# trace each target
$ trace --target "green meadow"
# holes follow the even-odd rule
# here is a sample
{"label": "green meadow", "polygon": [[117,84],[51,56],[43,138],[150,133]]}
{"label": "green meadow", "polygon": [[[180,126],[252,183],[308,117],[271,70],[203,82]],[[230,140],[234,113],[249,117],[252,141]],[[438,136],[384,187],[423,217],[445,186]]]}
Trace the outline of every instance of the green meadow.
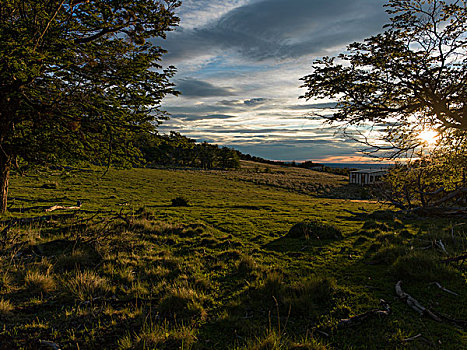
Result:
{"label": "green meadow", "polygon": [[[459,218],[422,218],[400,213],[384,203],[368,200],[365,188],[347,186],[346,177],[304,170],[244,162],[239,171],[216,171],[153,169],[111,170],[103,176],[103,169],[61,169],[32,173],[27,176],[13,175],[10,187],[9,212],[0,218],[0,349],[37,349],[58,347],[64,349],[431,349],[463,349],[467,347],[467,302],[466,271],[462,261],[444,261],[465,253],[467,242],[465,221]],[[396,295],[395,284],[402,280],[402,289],[439,317],[439,321],[418,313]],[[54,205],[75,206],[78,200],[83,204],[79,209],[45,211]],[[351,319],[367,313],[368,317]]]}

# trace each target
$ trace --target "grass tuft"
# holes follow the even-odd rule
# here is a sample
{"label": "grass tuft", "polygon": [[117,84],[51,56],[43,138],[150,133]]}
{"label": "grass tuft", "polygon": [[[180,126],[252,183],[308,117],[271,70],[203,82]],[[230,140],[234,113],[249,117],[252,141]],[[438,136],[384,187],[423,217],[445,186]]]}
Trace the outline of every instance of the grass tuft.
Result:
{"label": "grass tuft", "polygon": [[159,349],[163,350],[182,349],[187,350],[191,349],[196,340],[195,330],[190,327],[182,325],[169,326],[169,324],[166,320],[162,323],[145,323],[140,332],[133,337],[129,334],[118,341],[119,348],[120,350],[141,349]]}
{"label": "grass tuft", "polygon": [[440,262],[440,259],[437,255],[426,252],[412,252],[410,254],[398,257],[391,268],[391,272],[396,279],[401,280],[422,281],[427,282],[447,280],[455,278],[456,274],[455,270],[449,266]]}
{"label": "grass tuft", "polygon": [[75,299],[82,301],[88,301],[104,295],[111,291],[111,287],[109,281],[105,278],[98,275],[95,272],[86,270],[82,272],[80,271],[76,272],[75,274],[70,276],[66,276],[63,281],[63,288],[65,293]]}
{"label": "grass tuft", "polygon": [[243,255],[240,259],[237,264],[237,269],[239,273],[243,275],[247,275],[252,273],[257,269],[257,265],[255,261],[251,256],[247,255]]}
{"label": "grass tuft", "polygon": [[25,276],[24,280],[26,288],[33,293],[48,293],[54,290],[56,285],[54,280],[49,274],[45,274],[38,271],[28,271]]}
{"label": "grass tuft", "polygon": [[161,300],[158,308],[161,314],[166,317],[171,317],[179,319],[181,318],[205,320],[207,314],[202,305],[204,298],[204,296],[193,289],[186,287],[180,287],[172,286]]}
{"label": "grass tuft", "polygon": [[0,298],[0,315],[7,315],[11,313],[14,309],[14,307],[12,303],[8,300],[6,300],[2,298],[1,300]]}
{"label": "grass tuft", "polygon": [[329,304],[337,287],[336,281],[334,279],[327,277],[315,276],[305,281],[299,282],[289,288],[284,299],[284,304],[289,305],[292,315],[299,315],[309,317],[317,316],[320,309],[324,306]]}
{"label": "grass tuft", "polygon": [[299,238],[322,239],[338,239],[342,238],[342,232],[337,228],[329,224],[319,221],[305,221],[295,224],[289,231],[286,237],[293,238]]}
{"label": "grass tuft", "polygon": [[375,264],[379,264],[392,265],[398,258],[407,254],[408,250],[405,246],[396,246],[392,245],[387,247],[382,248],[377,252],[373,256],[370,261]]}

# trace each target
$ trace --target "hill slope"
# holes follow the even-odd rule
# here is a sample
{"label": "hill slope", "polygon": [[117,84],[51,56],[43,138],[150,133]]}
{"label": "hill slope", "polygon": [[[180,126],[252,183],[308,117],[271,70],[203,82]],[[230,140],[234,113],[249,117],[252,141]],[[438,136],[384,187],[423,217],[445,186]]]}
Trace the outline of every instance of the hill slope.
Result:
{"label": "hill slope", "polygon": [[[378,204],[323,197],[325,192],[313,197],[282,185],[261,184],[270,172],[261,174],[263,180],[251,181],[242,177],[257,174],[253,163],[253,173],[244,168],[243,173],[141,169],[111,172],[101,180],[95,171],[72,171],[12,178],[10,215],[3,218],[1,248],[0,318],[6,326],[0,332],[0,343],[8,348],[38,348],[39,339],[55,342],[65,349],[113,348],[204,349],[335,349],[416,348],[420,346],[447,349],[462,349],[466,344],[465,323],[449,321],[438,322],[419,315],[395,296],[394,287],[398,280],[403,280],[403,289],[426,306],[453,319],[460,319],[467,314],[466,272],[461,266],[440,262],[446,255],[441,246],[452,256],[460,254],[467,243],[464,226],[448,220],[421,220],[395,214]],[[380,299],[385,299],[391,310],[391,315],[371,317],[354,328],[338,327],[340,320],[380,307]],[[73,205],[78,199],[84,203],[79,211],[51,212],[57,216],[35,223],[16,223],[10,219],[45,216],[44,209],[56,205]],[[271,168],[272,175],[276,172],[274,183],[292,176],[284,170]],[[339,187],[344,179],[331,177],[319,181],[317,172],[314,182],[316,186],[326,180]],[[172,199],[183,196],[191,206],[181,207],[172,206]],[[433,282],[437,282],[457,295],[440,290]],[[418,334],[422,335],[410,341],[405,340]]]}

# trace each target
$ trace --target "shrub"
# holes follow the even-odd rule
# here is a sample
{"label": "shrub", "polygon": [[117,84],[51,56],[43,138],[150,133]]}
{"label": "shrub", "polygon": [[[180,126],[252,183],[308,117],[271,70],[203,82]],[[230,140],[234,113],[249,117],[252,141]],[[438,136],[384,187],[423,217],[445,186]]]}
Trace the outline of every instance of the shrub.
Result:
{"label": "shrub", "polygon": [[180,196],[173,199],[172,200],[172,206],[177,207],[189,207],[190,205],[188,203],[187,199],[186,199],[183,197]]}
{"label": "shrub", "polygon": [[342,232],[337,228],[333,226],[323,222],[319,221],[313,221],[309,221],[299,222],[292,227],[288,232],[287,237],[292,238],[303,238],[326,239],[337,239],[342,238]]}

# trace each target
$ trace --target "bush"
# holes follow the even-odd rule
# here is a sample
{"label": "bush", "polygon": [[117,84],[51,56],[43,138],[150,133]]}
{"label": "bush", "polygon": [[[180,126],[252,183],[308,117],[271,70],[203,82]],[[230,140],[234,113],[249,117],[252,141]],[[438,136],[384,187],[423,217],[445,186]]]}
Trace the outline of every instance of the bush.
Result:
{"label": "bush", "polygon": [[172,200],[172,206],[177,207],[189,207],[188,201],[183,197],[177,197],[173,199]]}
{"label": "bush", "polygon": [[342,232],[337,228],[333,226],[323,222],[309,220],[311,221],[306,221],[295,224],[288,232],[287,237],[292,238],[302,238],[325,239],[337,239],[342,238]]}

